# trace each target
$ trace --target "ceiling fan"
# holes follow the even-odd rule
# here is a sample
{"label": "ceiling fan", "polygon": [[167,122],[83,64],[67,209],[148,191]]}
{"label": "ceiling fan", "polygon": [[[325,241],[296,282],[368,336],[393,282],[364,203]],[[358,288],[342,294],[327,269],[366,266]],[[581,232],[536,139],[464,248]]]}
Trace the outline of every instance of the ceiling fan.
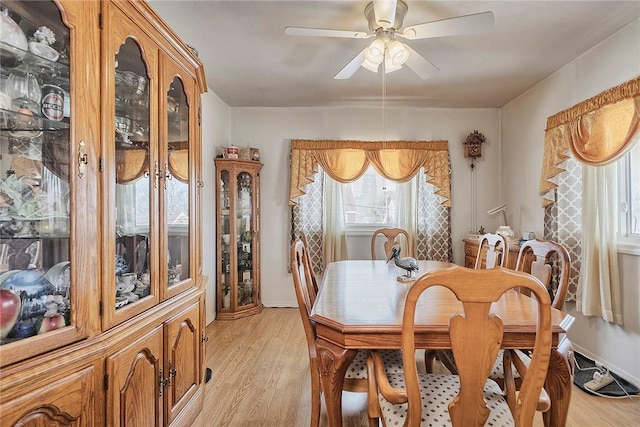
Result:
{"label": "ceiling fan", "polygon": [[397,40],[396,37],[412,40],[486,32],[493,28],[494,22],[494,16],[490,11],[413,25],[402,29],[403,21],[408,9],[407,4],[401,0],[374,0],[364,8],[364,14],[368,22],[370,32],[319,28],[285,27],[285,34],[293,36],[312,36],[362,39],[375,37],[374,41],[357,55],[341,70],[335,75],[333,79],[349,79],[361,66],[373,72],[377,72],[380,64],[383,64],[383,70],[387,73],[398,70],[405,65],[423,79],[433,76],[439,69],[409,46]]}

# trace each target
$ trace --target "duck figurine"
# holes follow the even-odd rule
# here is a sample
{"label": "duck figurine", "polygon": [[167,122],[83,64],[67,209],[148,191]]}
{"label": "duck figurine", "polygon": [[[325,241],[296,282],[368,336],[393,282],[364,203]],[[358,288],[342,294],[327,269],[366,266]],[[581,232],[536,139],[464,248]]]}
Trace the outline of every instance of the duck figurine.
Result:
{"label": "duck figurine", "polygon": [[394,259],[395,265],[407,271],[405,278],[411,278],[411,272],[419,270],[417,262],[415,258],[411,257],[399,257],[401,250],[401,246],[397,244],[392,247],[387,263],[392,259]]}

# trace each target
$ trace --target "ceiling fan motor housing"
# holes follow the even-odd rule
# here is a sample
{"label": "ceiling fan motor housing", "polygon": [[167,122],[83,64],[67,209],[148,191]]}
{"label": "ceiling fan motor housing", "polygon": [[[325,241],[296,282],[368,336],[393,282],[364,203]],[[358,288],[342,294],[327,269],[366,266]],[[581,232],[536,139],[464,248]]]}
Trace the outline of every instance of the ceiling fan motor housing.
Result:
{"label": "ceiling fan motor housing", "polygon": [[[408,8],[405,2],[398,0],[396,4],[395,17],[393,24],[389,27],[397,30],[401,28],[403,23],[403,20],[407,12]],[[377,29],[381,28],[381,25],[377,23],[375,14],[374,9],[374,5],[372,1],[365,7],[364,14],[368,22],[370,32],[376,32]]]}

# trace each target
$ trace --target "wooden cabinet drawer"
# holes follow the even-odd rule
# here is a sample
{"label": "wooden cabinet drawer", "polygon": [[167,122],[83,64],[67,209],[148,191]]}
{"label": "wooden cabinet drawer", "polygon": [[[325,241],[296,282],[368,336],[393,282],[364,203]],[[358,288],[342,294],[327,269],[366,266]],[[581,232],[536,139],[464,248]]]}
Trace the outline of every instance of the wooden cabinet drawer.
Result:
{"label": "wooden cabinet drawer", "polygon": [[2,425],[41,426],[59,425],[82,426],[89,426],[100,423],[95,412],[95,370],[93,364],[70,374],[28,393],[10,400],[3,399],[0,409],[2,416]]}

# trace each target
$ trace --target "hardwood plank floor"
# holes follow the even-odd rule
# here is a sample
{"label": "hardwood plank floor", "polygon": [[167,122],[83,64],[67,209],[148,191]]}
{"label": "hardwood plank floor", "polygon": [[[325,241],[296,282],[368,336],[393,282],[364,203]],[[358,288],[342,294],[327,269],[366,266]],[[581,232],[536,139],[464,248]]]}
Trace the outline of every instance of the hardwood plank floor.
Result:
{"label": "hardwood plank floor", "polygon": [[[297,308],[267,308],[255,316],[231,321],[215,321],[207,327],[207,366],[213,370],[212,380],[206,385],[204,408],[194,425],[202,427],[308,427],[310,418],[310,379],[306,341]],[[574,386],[569,414],[568,427],[630,427],[640,425],[640,399],[608,399],[589,395]],[[346,393],[344,400],[344,427],[367,427],[365,395],[358,393]],[[541,417],[537,417],[533,426],[543,427]],[[323,405],[322,427],[327,426]]]}

